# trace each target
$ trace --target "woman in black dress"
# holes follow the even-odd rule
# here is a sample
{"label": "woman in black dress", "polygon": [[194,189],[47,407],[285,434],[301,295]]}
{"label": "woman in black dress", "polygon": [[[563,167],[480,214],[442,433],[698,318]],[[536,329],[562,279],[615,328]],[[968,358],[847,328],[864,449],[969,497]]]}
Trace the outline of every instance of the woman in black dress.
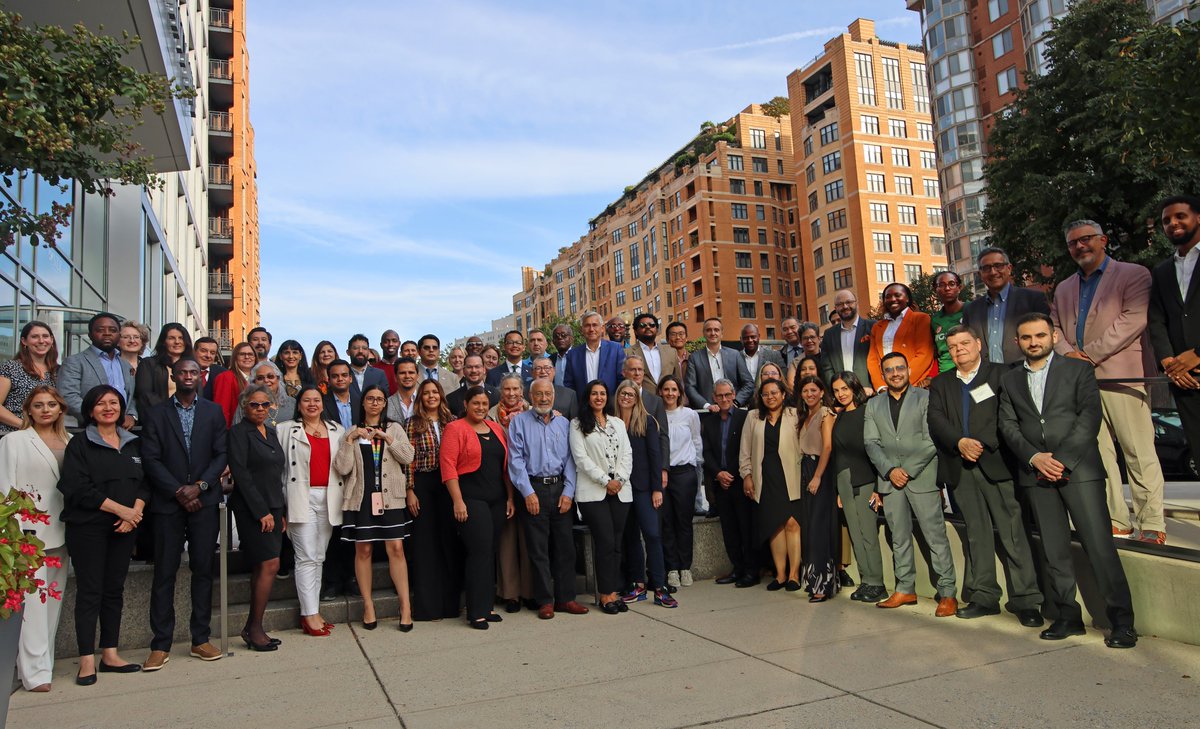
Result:
{"label": "woman in black dress", "polygon": [[285,498],[283,483],[285,455],[274,428],[265,423],[273,401],[269,389],[262,385],[250,384],[243,390],[239,399],[244,418],[230,429],[228,439],[228,463],[235,484],[229,500],[237,525],[241,550],[246,554],[252,566],[250,610],[241,637],[248,647],[257,651],[275,651],[280,643],[266,634],[262,622],[273,582],[279,569],[279,557],[286,521],[284,516]]}
{"label": "woman in black dress", "polygon": [[145,415],[152,407],[174,395],[174,384],[170,377],[171,368],[180,357],[193,358],[193,345],[190,333],[179,323],[173,322],[164,325],[161,329],[152,354],[142,359],[136,369],[134,395],[138,406],[138,412]]}
{"label": "woman in black dress", "polygon": [[413,628],[407,564],[402,541],[408,537],[411,522],[405,507],[406,483],[405,469],[413,460],[414,451],[402,426],[386,417],[387,390],[372,384],[363,391],[356,427],[351,429],[342,440],[333,464],[335,471],[344,476],[343,517],[341,540],[355,544],[355,573],[363,603],[363,627],[371,631],[377,627],[377,618],[372,597],[372,555],[374,543],[383,541],[387,554],[390,574],[399,599],[401,632],[407,632]]}
{"label": "woman in black dress", "polygon": [[827,601],[840,587],[834,555],[837,550],[838,526],[836,507],[836,490],[831,478],[829,464],[832,445],[832,431],[835,419],[824,382],[817,377],[807,376],[800,380],[797,395],[798,438],[801,455],[801,481],[805,488],[801,499],[802,513],[801,524],[804,586],[810,595],[810,603]]}
{"label": "woman in black dress", "polygon": [[836,376],[830,384],[833,396],[840,409],[832,434],[835,479],[839,503],[846,521],[854,557],[857,562],[861,585],[850,596],[852,601],[877,602],[886,598],[888,593],[884,586],[877,511],[881,497],[875,492],[876,474],[866,451],[863,439],[865,408],[868,399],[863,386],[855,374],[847,371]]}
{"label": "woman in black dress", "polygon": [[781,382],[774,380],[762,382],[757,395],[758,409],[748,414],[743,430],[740,452],[739,474],[743,477],[745,494],[759,504],[756,513],[756,532],[759,542],[768,540],[776,577],[766,586],[771,592],[785,587],[790,592],[800,590],[801,542],[800,524],[802,520],[801,499],[803,488],[799,465],[800,455],[797,436],[798,419],[795,408],[786,405],[786,393]]}

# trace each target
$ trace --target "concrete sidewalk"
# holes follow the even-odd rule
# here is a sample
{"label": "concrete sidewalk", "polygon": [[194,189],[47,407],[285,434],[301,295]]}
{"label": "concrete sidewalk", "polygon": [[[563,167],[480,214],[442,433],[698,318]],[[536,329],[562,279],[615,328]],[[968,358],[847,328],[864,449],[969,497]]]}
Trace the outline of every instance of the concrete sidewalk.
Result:
{"label": "concrete sidewalk", "polygon": [[[1009,614],[970,621],[933,618],[934,601],[922,599],[918,607],[888,611],[849,601],[846,590],[830,603],[809,605],[803,593],[767,593],[762,587],[740,590],[707,582],[680,590],[681,608],[671,611],[643,601],[623,615],[562,615],[543,622],[525,610],[484,632],[471,630],[458,620],[418,624],[413,633],[399,634],[395,620],[383,621],[375,632],[341,623],[329,638],[310,638],[295,630],[275,634],[285,642],[277,653],[252,653],[237,645],[232,656],[208,665],[187,656],[185,646],[177,646],[171,663],[155,674],[101,675],[95,687],[75,687],[76,660],[60,661],[50,694],[14,694],[8,727],[342,727],[682,727],[705,725],[728,727],[1114,727],[1131,726],[1200,727],[1200,648],[1145,636],[1131,652],[1106,649],[1099,631],[1057,643],[1043,641]],[[126,659],[143,660],[145,651],[129,652]]]}

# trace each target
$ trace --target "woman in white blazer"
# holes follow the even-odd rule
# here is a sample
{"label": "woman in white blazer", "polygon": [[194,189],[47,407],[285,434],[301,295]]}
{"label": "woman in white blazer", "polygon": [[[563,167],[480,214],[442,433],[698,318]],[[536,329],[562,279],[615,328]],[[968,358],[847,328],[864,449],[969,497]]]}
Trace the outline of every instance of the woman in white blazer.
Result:
{"label": "woman in white blazer", "polygon": [[304,385],[297,394],[297,419],[283,422],[277,426],[278,437],[287,454],[284,470],[287,510],[287,531],[295,550],[295,579],[304,633],[314,636],[328,636],[333,627],[319,613],[322,570],[327,546],[334,528],[342,523],[343,478],[332,467],[339,443],[345,432],[341,425],[323,417],[324,407],[322,394],[315,385]]}
{"label": "woman in white blazer", "polygon": [[[49,514],[49,523],[31,525],[37,537],[43,541],[48,563],[38,570],[35,578],[44,580],[47,587],[64,590],[67,576],[65,538],[65,527],[60,518],[63,507],[63,498],[57,487],[66,446],[70,436],[65,429],[66,401],[52,386],[40,385],[32,390],[23,403],[21,429],[0,438],[0,475],[4,489],[14,487],[31,493],[39,509]],[[47,692],[51,687],[55,638],[61,611],[61,599],[45,600],[25,599],[17,665],[18,675],[28,691]]]}
{"label": "woman in white blazer", "polygon": [[575,499],[583,520],[589,529],[593,540],[599,600],[603,611],[609,614],[628,611],[618,594],[622,586],[621,565],[621,544],[632,496],[630,477],[632,470],[632,451],[624,423],[615,415],[607,387],[603,381],[594,380],[585,387],[585,404],[579,417],[572,421],[569,436],[570,449],[577,468]]}

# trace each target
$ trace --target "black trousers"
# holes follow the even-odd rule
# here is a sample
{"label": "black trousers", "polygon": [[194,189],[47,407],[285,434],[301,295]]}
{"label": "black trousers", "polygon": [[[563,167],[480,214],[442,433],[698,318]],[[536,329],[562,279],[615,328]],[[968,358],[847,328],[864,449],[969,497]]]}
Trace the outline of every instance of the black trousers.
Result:
{"label": "black trousers", "polygon": [[665,565],[668,571],[690,569],[693,555],[693,519],[695,512],[695,501],[698,485],[696,469],[692,463],[680,466],[672,466],[668,472],[668,485],[664,492],[663,515],[663,544]]}
{"label": "black trousers", "polygon": [[1009,584],[1009,599],[1007,607],[1012,610],[1038,609],[1042,601],[1030,546],[1027,540],[1012,480],[991,483],[978,468],[964,468],[958,483],[952,490],[965,524],[967,538],[964,545],[967,567],[965,571],[962,593],[963,600],[993,608],[999,607],[1001,592],[995,567],[996,539],[998,535],[1002,549],[1001,556],[1007,568]]}
{"label": "black trousers", "polygon": [[412,612],[414,620],[430,620],[459,617],[462,586],[462,558],[449,492],[442,484],[439,471],[415,472],[414,483],[410,484],[420,504],[419,515],[413,518],[410,535],[405,546],[412,590]]}
{"label": "black trousers", "polygon": [[94,655],[96,647],[96,625],[99,618],[100,632],[99,648],[104,649],[118,647],[123,603],[123,593],[132,553],[136,540],[136,531],[124,534],[117,533],[108,519],[97,524],[66,524],[66,542],[75,575],[76,590],[75,621],[78,649],[81,656]]}
{"label": "black trousers", "polygon": [[484,618],[491,613],[496,587],[496,559],[500,534],[506,521],[504,500],[486,501],[478,499],[464,498],[468,514],[467,521],[458,523],[458,530],[465,548],[465,583],[467,620],[472,621]]}
{"label": "black trousers", "polygon": [[1181,423],[1189,444],[1189,448],[1194,457],[1200,458],[1200,391],[1184,390],[1171,385],[1170,392],[1175,402],[1181,419]]}
{"label": "black trousers", "polygon": [[153,638],[151,644],[151,650],[170,651],[175,628],[175,605],[174,600],[176,577],[181,564],[183,545],[187,542],[189,558],[191,610],[190,627],[191,645],[200,645],[209,641],[213,585],[212,566],[219,539],[219,510],[215,504],[190,513],[181,508],[174,513],[156,513],[155,546],[155,563],[149,615]]}
{"label": "black trousers", "polygon": [[619,500],[618,496],[610,494],[600,501],[578,503],[582,517],[592,536],[597,584],[597,591],[602,594],[618,592],[622,591],[621,554],[625,526],[631,504]]}
{"label": "black trousers", "polygon": [[354,561],[355,557],[355,543],[341,540],[341,526],[334,526],[326,552],[326,557],[322,567],[322,585],[329,586],[340,592],[349,592],[351,584],[355,581]]}
{"label": "black trousers", "polygon": [[714,481],[715,504],[718,512],[726,553],[733,567],[733,574],[739,577],[756,577],[758,573],[757,568],[757,552],[755,548],[753,533],[754,501],[744,494],[741,478],[735,474],[734,480],[727,489]]}
{"label": "black trousers", "polygon": [[539,503],[539,514],[535,516],[528,512],[523,498],[517,499],[517,514],[525,533],[527,552],[532,569],[533,599],[540,605],[569,602],[575,600],[575,552],[572,527],[572,509],[560,514],[558,503],[566,483],[546,485],[533,479],[532,486]]}
{"label": "black trousers", "polygon": [[1063,485],[1026,487],[1026,491],[1040,534],[1047,565],[1047,598],[1057,605],[1059,619],[1079,620],[1083,612],[1077,602],[1077,584],[1072,562],[1070,529],[1072,522],[1091,565],[1107,607],[1106,614],[1113,629],[1134,628],[1134,616],[1131,596],[1127,580],[1111,535],[1111,525],[1104,480],[1076,482],[1070,481]]}

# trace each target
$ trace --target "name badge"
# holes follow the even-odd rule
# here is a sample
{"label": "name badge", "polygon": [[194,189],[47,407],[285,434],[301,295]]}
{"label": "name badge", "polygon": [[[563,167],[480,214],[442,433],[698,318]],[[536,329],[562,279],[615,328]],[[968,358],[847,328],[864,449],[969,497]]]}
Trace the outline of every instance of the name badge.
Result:
{"label": "name badge", "polygon": [[971,390],[970,394],[974,402],[978,404],[995,397],[995,393],[987,383]]}

